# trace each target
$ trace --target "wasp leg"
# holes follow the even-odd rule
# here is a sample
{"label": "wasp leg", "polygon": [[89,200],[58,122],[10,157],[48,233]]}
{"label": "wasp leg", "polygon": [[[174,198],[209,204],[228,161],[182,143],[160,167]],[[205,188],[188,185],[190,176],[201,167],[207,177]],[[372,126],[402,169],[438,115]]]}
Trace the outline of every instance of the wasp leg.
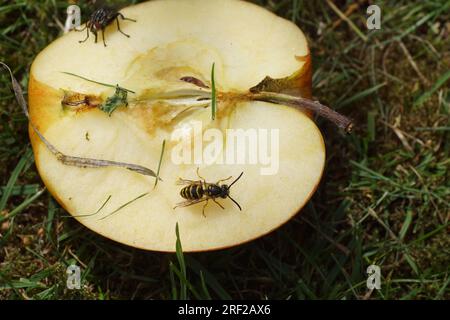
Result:
{"label": "wasp leg", "polygon": [[206,219],[205,210],[205,209],[209,202],[209,198],[207,198],[206,201],[205,205],[204,205],[202,210],[202,214]]}
{"label": "wasp leg", "polygon": [[233,177],[231,176],[227,177],[229,178],[218,180],[216,184],[218,185],[220,182],[223,182],[231,179]]}
{"label": "wasp leg", "polygon": [[103,30],[102,28],[102,40],[105,48],[107,46],[105,40],[104,28]]}
{"label": "wasp leg", "polygon": [[117,17],[116,19],[118,31],[124,35],[129,38],[130,36],[122,31],[120,28],[119,20]]}
{"label": "wasp leg", "polygon": [[217,205],[223,209],[225,209],[222,205],[213,198],[212,199]]}
{"label": "wasp leg", "polygon": [[207,184],[206,183],[205,177],[204,179],[201,175],[200,177],[199,171],[199,167],[198,166],[196,171],[198,176],[203,182],[203,183]]}
{"label": "wasp leg", "polygon": [[80,29],[77,29],[76,27],[71,30],[73,30],[77,32],[81,32],[85,30],[87,27],[85,24],[84,28]]}
{"label": "wasp leg", "polygon": [[122,19],[123,20],[127,20],[135,22],[138,22],[136,20],[128,18],[125,18],[123,14],[119,13],[118,12],[118,17],[119,15]]}
{"label": "wasp leg", "polygon": [[[86,28],[87,31],[87,35],[85,39],[84,40],[80,40],[79,43],[83,43],[87,41],[89,37],[89,29]],[[82,31],[81,29],[80,31]]]}

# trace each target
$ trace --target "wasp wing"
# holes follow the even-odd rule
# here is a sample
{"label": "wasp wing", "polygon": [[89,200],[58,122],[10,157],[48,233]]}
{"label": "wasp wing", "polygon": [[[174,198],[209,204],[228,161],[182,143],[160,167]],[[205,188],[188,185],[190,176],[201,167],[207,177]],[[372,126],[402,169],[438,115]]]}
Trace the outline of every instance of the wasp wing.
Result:
{"label": "wasp wing", "polygon": [[186,179],[179,178],[176,183],[178,185],[188,185],[197,184],[201,184],[201,181],[190,180]]}
{"label": "wasp wing", "polygon": [[177,208],[178,207],[185,207],[199,203],[203,202],[209,199],[207,198],[201,198],[203,199],[189,200],[183,201],[176,204],[176,205],[173,209]]}

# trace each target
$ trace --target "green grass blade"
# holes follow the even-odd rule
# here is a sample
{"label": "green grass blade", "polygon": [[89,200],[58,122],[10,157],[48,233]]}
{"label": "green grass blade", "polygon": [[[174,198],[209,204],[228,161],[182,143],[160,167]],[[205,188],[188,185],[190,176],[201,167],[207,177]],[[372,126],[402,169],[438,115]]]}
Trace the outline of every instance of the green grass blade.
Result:
{"label": "green grass blade", "polygon": [[209,292],[204,278],[203,273],[204,272],[200,271],[200,276],[202,288],[204,294],[206,298],[206,299],[210,300],[212,299]]}
{"label": "green grass blade", "polygon": [[[183,272],[178,269],[173,263],[172,265],[172,269],[173,271],[177,276],[180,280],[181,285],[182,283],[182,288],[180,289],[183,289],[183,286],[188,289],[193,294],[195,298],[201,300],[202,298],[201,296],[195,288],[187,279],[183,273]],[[187,291],[185,294],[180,294],[180,300],[187,300],[187,295]],[[183,295],[185,295],[186,297],[186,298],[183,298]]]}
{"label": "green grass blade", "polygon": [[178,294],[177,287],[175,281],[174,273],[173,269],[174,267],[172,262],[170,260],[169,265],[169,274],[171,285],[171,291],[173,301],[178,299]]}
{"label": "green grass blade", "polygon": [[403,240],[407,232],[412,221],[412,211],[410,210],[408,210],[406,214],[405,220],[401,228],[399,235],[399,239],[402,240]]}
{"label": "green grass blade", "polygon": [[[38,184],[27,184],[23,185],[14,185],[11,191],[10,192],[10,196],[28,196],[36,193],[39,189],[40,185]],[[0,195],[3,195],[7,189],[6,187],[1,187],[0,190]]]}
{"label": "green grass blade", "polygon": [[442,86],[450,79],[450,70],[446,72],[440,77],[438,79],[430,89],[425,92],[415,101],[413,105],[415,106],[419,106],[423,104],[425,102]]}
{"label": "green grass blade", "polygon": [[10,219],[17,215],[18,214],[32,203],[43,194],[46,189],[44,188],[36,193],[36,194],[26,199],[18,206],[11,211],[8,215],[4,217],[0,217],[0,222],[2,222],[8,219]]}
{"label": "green grass blade", "polygon": [[185,258],[188,263],[189,268],[196,274],[200,276],[201,273],[205,280],[206,285],[207,285],[217,294],[220,299],[225,300],[231,300],[232,298],[222,286],[214,275],[214,274],[210,272],[195,259],[191,256],[186,256]]}
{"label": "green grass blade", "polygon": [[157,172],[155,180],[154,188],[156,187],[158,182],[160,178],[160,171],[163,158],[165,149],[166,141],[164,138],[162,145],[160,156],[160,157],[158,165]]}
{"label": "green grass blade", "polygon": [[212,120],[215,120],[216,115],[217,99],[216,95],[215,76],[215,63],[212,64],[211,75],[211,104]]}
{"label": "green grass blade", "polygon": [[354,95],[342,101],[338,101],[336,105],[336,109],[344,107],[354,102],[362,99],[374,93],[381,88],[386,85],[386,83],[382,83],[357,93]]}
{"label": "green grass blade", "polygon": [[47,240],[51,241],[52,240],[51,233],[53,225],[54,218],[57,210],[54,201],[50,195],[49,196],[48,205],[48,209],[47,218],[45,226],[45,232]]}
{"label": "green grass blade", "polygon": [[32,158],[32,151],[31,149],[27,149],[25,153],[21,158],[15,168],[11,174],[11,175],[6,186],[3,191],[2,196],[0,200],[0,212],[4,210],[6,206],[8,200],[11,194],[12,194],[13,188],[20,174],[27,165]]}
{"label": "green grass blade", "polygon": [[[70,72],[64,72],[64,71],[61,73],[68,75],[76,77],[87,81],[93,83],[101,85],[107,87],[113,88],[117,88],[118,85],[109,84],[100,82],[93,80],[87,78]],[[120,88],[121,89],[130,93],[135,93],[135,92],[129,89],[124,88],[119,86]]]}
{"label": "green grass blade", "polygon": [[[181,271],[181,273],[184,279],[187,279],[186,266],[182,249],[182,246],[179,231],[179,227],[177,222],[176,227],[176,254],[177,258]],[[187,292],[186,281],[181,281],[180,286],[181,287],[180,292],[180,299],[182,300],[186,300],[187,298]]]}

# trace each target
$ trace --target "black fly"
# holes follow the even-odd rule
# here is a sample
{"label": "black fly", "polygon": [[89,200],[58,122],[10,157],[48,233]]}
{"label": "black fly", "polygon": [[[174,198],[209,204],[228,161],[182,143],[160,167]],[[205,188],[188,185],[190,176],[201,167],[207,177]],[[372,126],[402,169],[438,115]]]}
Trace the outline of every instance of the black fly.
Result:
{"label": "black fly", "polygon": [[93,33],[95,37],[95,43],[97,43],[97,35],[100,30],[102,33],[102,37],[104,46],[106,47],[104,31],[107,26],[111,24],[116,19],[118,31],[127,37],[131,37],[129,35],[123,32],[120,28],[119,17],[123,20],[127,20],[135,22],[137,21],[129,18],[125,18],[123,14],[117,11],[107,8],[99,8],[92,13],[89,19],[86,23],[84,28],[80,30],[74,29],[77,31],[82,31],[86,30],[87,34],[86,38],[78,43],[84,43],[89,37],[89,32]]}
{"label": "black fly", "polygon": [[231,176],[225,179],[221,179],[215,183],[210,183],[206,182],[204,178],[199,175],[199,170],[197,167],[197,174],[201,180],[194,181],[192,180],[179,179],[178,184],[183,185],[188,185],[181,189],[180,194],[186,201],[181,202],[177,204],[174,208],[180,207],[184,207],[192,205],[198,203],[206,201],[205,205],[203,207],[203,216],[205,216],[204,212],[209,200],[215,201],[214,202],[223,209],[225,208],[215,199],[219,198],[229,198],[238,206],[239,210],[242,210],[241,206],[230,196],[229,191],[232,185],[238,181],[244,173],[242,172],[229,186],[225,184],[219,184],[222,182],[228,180],[232,178]]}

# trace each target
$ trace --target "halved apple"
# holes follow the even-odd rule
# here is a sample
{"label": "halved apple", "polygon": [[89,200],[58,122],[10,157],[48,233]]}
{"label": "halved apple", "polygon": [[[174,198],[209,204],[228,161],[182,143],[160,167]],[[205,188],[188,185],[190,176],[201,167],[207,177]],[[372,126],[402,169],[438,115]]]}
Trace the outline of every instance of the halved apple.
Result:
{"label": "halved apple", "polygon": [[[44,182],[52,194],[63,207],[84,225],[103,236],[128,245],[149,250],[175,251],[175,226],[178,221],[184,251],[212,250],[237,245],[268,233],[286,222],[301,209],[312,195],[321,179],[325,158],[324,144],[320,131],[307,114],[287,106],[235,97],[243,97],[267,76],[274,79],[291,79],[279,90],[309,98],[311,93],[311,72],[308,46],[304,34],[297,26],[256,5],[237,0],[198,0],[182,1],[166,0],[148,2],[122,9],[121,14],[138,22],[121,21],[121,28],[130,38],[118,33],[115,23],[108,26],[105,32],[107,47],[91,38],[84,43],[78,43],[86,35],[74,31],[56,40],[38,55],[32,66],[29,87],[30,120],[57,149],[67,155],[132,163],[156,170],[160,160],[162,141],[167,141],[160,172],[161,182],[154,188],[155,178],[121,168],[82,168],[61,163],[30,127],[30,134],[37,167]],[[268,164],[177,164],[172,161],[172,150],[181,142],[171,139],[174,130],[190,127],[196,120],[203,125],[203,129],[216,128],[225,134],[226,129],[279,129],[278,171],[271,175],[262,175],[260,170]],[[182,199],[179,192],[182,186],[175,184],[178,178],[197,180],[196,168],[209,183],[245,172],[229,192],[243,208],[241,212],[230,199],[218,199],[225,209],[212,202],[205,209],[206,218],[202,214],[202,204],[173,209]],[[70,73],[102,83],[113,84],[134,91],[128,94],[129,105],[118,108],[109,115],[88,102],[94,100],[103,101],[114,95],[114,89],[66,73]],[[215,63],[215,76],[218,102],[216,120],[211,120],[211,107],[198,107],[197,96],[210,97],[210,90],[180,79],[191,76],[211,88],[211,65]],[[84,108],[64,108],[61,103],[70,95],[83,97]],[[179,114],[192,104],[193,108]]]}

